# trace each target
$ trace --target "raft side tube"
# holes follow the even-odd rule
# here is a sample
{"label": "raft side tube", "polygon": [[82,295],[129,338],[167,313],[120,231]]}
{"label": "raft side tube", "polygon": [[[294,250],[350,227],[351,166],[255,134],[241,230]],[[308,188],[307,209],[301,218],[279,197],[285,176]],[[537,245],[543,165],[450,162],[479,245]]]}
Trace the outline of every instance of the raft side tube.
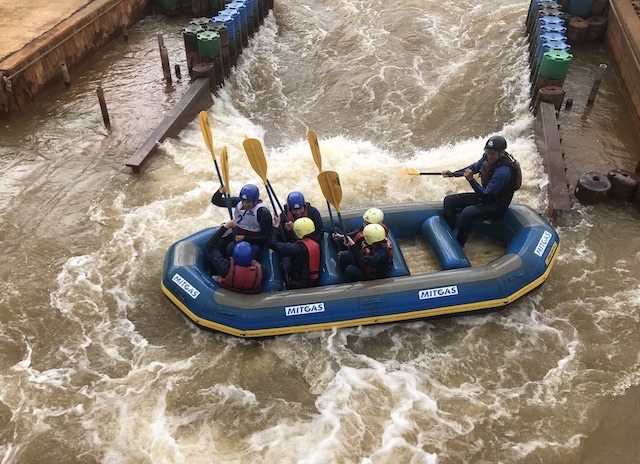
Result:
{"label": "raft side tube", "polygon": [[335,243],[330,234],[325,232],[323,235],[321,245],[321,269],[319,286],[323,286],[339,284],[344,282],[343,274],[340,265],[337,247],[336,248]]}
{"label": "raft side tube", "polygon": [[400,277],[409,276],[410,272],[407,264],[401,249],[393,233],[390,230],[387,237],[391,242],[394,250],[393,262],[393,266],[388,275],[388,278],[395,277]]}
{"label": "raft side tube", "polygon": [[447,223],[440,216],[432,216],[423,222],[422,227],[422,233],[423,237],[431,248],[442,270],[447,270],[472,267],[462,248]]}

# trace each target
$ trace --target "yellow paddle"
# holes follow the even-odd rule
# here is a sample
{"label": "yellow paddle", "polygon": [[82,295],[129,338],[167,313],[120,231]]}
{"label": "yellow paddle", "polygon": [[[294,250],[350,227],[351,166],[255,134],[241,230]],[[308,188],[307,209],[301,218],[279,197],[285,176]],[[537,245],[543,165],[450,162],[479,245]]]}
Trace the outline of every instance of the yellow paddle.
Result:
{"label": "yellow paddle", "polygon": [[342,189],[339,177],[337,173],[333,171],[323,171],[318,174],[317,178],[321,188],[323,195],[326,199],[335,209],[337,213],[342,231],[346,235],[346,229],[343,222],[340,211],[340,205],[342,198]]}
{"label": "yellow paddle", "polygon": [[322,160],[320,151],[319,144],[315,131],[311,130],[307,133],[309,145],[311,149],[314,161],[317,167],[319,172],[322,172]]}
{"label": "yellow paddle", "polygon": [[[319,173],[322,173],[322,160],[317,137],[315,131],[309,130],[307,136],[308,140],[312,153],[314,161],[318,169]],[[327,201],[327,206],[330,218],[332,230],[334,226],[334,222],[329,201]]]}
{"label": "yellow paddle", "polygon": [[[229,171],[228,158],[227,147],[223,146],[220,153],[222,173],[223,184],[224,184],[227,191],[228,191],[230,187],[229,178]],[[230,200],[231,199],[229,194],[226,195],[227,206],[230,215],[230,219],[234,219],[233,218],[232,206]]]}
{"label": "yellow paddle", "polygon": [[[253,169],[260,177],[263,181],[273,208],[275,213],[278,214],[282,213],[283,209],[274,192],[267,178],[267,164],[263,148],[261,144],[257,139],[248,138],[243,141],[243,146],[246,154]],[[280,229],[284,238],[284,231],[281,224]],[[280,213],[277,212],[276,207],[276,202],[278,206]]]}
{"label": "yellow paddle", "polygon": [[205,111],[201,111],[198,117],[200,126],[205,143],[211,154],[213,161],[216,162],[216,158],[215,153],[213,146],[213,140],[211,131],[208,119],[208,115]]}
{"label": "yellow paddle", "polygon": [[[228,193],[229,189],[229,185],[224,183],[221,175],[219,167],[217,162],[213,145],[213,140],[208,118],[206,111],[200,111],[198,118],[203,138],[207,147],[211,154],[213,160],[218,177],[219,182],[224,186],[227,192],[224,196],[229,199],[230,194]],[[228,208],[231,219],[233,219],[232,210],[228,201]],[[223,148],[226,150],[226,147]]]}

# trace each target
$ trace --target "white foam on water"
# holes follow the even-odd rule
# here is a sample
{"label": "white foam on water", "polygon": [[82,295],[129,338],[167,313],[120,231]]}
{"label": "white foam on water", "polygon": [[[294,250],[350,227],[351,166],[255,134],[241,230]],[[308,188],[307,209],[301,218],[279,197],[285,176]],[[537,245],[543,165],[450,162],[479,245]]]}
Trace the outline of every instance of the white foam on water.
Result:
{"label": "white foam on water", "polygon": [[[259,341],[239,340],[193,328],[160,294],[158,283],[165,250],[176,239],[224,220],[227,209],[212,206],[209,199],[220,183],[196,120],[178,138],[161,143],[162,161],[153,161],[144,176],[111,203],[91,202],[86,213],[91,222],[114,229],[112,236],[63,262],[49,304],[67,323],[52,335],[57,346],[40,356],[43,340],[23,339],[24,355],[2,378],[1,399],[22,429],[38,432],[64,428],[67,438],[104,463],[147,462],[397,462],[432,463],[441,461],[515,462],[544,450],[561,454],[578,446],[592,392],[619,392],[638,384],[640,360],[625,349],[640,315],[639,289],[625,272],[609,296],[583,283],[638,257],[613,252],[609,262],[593,249],[588,209],[579,223],[560,227],[561,235],[585,236],[566,245],[546,286],[500,313],[310,333]],[[524,183],[514,200],[544,210],[546,179],[531,135],[524,44],[513,21],[521,21],[526,4],[481,5],[469,2],[421,2],[411,7],[421,30],[396,39],[393,13],[366,2],[284,4],[280,18],[269,17],[208,112],[217,155],[224,145],[228,148],[232,194],[250,181],[265,189],[246,159],[241,143],[245,136],[258,138],[265,148],[270,180],[282,202],[291,190],[299,190],[322,211],[325,202],[315,179],[317,172],[306,138],[306,129],[323,122],[318,134],[324,169],[339,172],[343,187],[343,208],[413,201],[441,200],[448,193],[469,190],[465,180],[406,176],[405,167],[431,172],[463,167],[478,159],[487,136],[501,132],[523,167]],[[450,102],[456,92],[476,92],[490,81],[495,112],[481,132],[459,133],[457,115],[415,143],[416,129]],[[292,22],[318,8],[343,21],[336,30],[308,18],[292,33]],[[322,46],[342,31],[350,33],[344,52]],[[293,55],[300,60],[300,82],[282,78]],[[479,51],[476,42],[498,30],[505,40]],[[413,56],[393,59],[394,47],[416,47]],[[321,54],[325,67],[309,68],[304,60]],[[19,445],[9,444],[0,449],[11,459],[21,451]],[[360,112],[360,120],[336,116],[353,108]],[[137,198],[138,189],[156,193],[152,201]],[[316,108],[328,100],[333,110],[316,115]],[[305,88],[314,72],[324,78]],[[472,118],[476,110],[471,104],[463,110]],[[434,42],[433,50],[421,46],[426,39]]]}

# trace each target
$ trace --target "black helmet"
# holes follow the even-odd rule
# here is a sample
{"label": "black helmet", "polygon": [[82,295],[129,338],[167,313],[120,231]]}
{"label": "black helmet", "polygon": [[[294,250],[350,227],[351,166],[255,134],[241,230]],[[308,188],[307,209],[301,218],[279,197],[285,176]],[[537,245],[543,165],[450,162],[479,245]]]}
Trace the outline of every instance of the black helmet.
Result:
{"label": "black helmet", "polygon": [[504,151],[507,147],[507,143],[504,137],[496,135],[489,138],[486,143],[484,147],[485,151]]}

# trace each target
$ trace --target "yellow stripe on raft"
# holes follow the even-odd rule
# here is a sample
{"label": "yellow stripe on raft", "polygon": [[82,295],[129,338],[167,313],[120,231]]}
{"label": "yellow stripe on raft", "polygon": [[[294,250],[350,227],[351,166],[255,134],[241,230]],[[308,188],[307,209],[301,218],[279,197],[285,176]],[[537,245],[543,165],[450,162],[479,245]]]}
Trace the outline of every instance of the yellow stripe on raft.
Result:
{"label": "yellow stripe on raft", "polygon": [[235,336],[248,338],[265,337],[321,330],[329,330],[333,328],[342,328],[381,323],[386,323],[425,318],[443,315],[482,310],[504,306],[518,299],[544,283],[548,277],[559,252],[559,244],[555,241],[547,259],[551,261],[544,274],[534,281],[506,298],[446,307],[435,309],[428,309],[383,316],[378,316],[325,323],[294,326],[289,326],[266,329],[242,331],[235,328],[213,322],[199,317],[192,312],[164,286],[161,280],[161,288],[163,292],[179,309],[197,325]]}

